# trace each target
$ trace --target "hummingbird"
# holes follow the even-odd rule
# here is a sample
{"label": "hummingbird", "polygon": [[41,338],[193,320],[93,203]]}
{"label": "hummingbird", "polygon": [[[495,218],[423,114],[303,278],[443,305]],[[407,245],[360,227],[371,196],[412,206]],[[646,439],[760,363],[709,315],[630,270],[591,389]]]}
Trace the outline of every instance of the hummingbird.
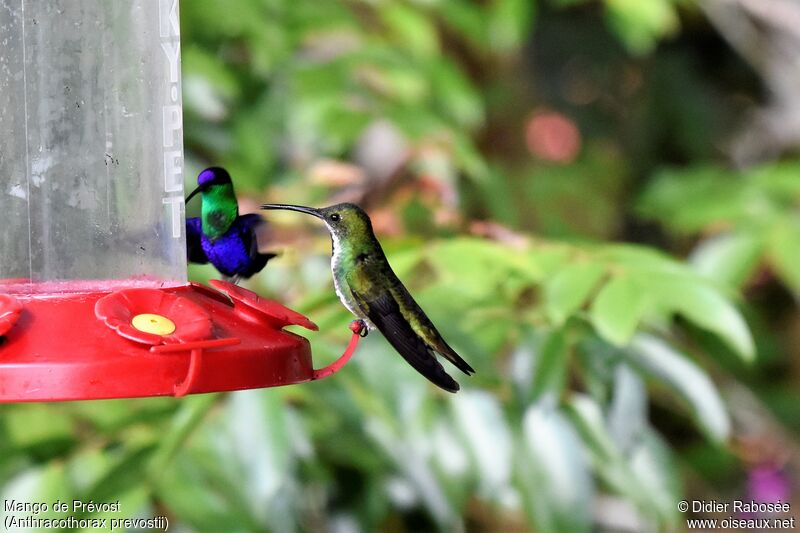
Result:
{"label": "hummingbird", "polygon": [[204,169],[198,176],[198,185],[185,200],[187,204],[196,194],[201,193],[201,216],[186,219],[187,249],[187,258],[190,262],[202,264],[210,262],[224,276],[236,284],[242,278],[248,278],[263,269],[266,264],[276,254],[259,252],[255,230],[265,221],[257,214],[239,215],[238,205],[230,175],[225,169],[218,167]]}
{"label": "hummingbird", "polygon": [[308,214],[324,220],[332,239],[331,266],[335,290],[341,302],[361,323],[364,337],[371,329],[379,330],[400,355],[416,370],[439,387],[450,392],[459,391],[459,385],[444,369],[435,354],[439,354],[467,375],[474,373],[474,369],[450,347],[393,271],[373,231],[370,218],[359,206],[349,203],[343,203],[319,209],[304,206],[280,204],[265,204],[260,207],[266,210],[290,210]]}

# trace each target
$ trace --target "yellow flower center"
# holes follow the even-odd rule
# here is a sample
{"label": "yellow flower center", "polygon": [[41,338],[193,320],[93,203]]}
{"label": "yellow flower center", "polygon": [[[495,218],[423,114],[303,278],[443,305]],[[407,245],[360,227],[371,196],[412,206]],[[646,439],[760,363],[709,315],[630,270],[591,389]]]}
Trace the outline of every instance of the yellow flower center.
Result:
{"label": "yellow flower center", "polygon": [[174,332],[176,328],[175,324],[169,319],[163,316],[155,314],[145,313],[134,316],[131,322],[132,326],[138,330],[143,332],[160,335],[168,335]]}

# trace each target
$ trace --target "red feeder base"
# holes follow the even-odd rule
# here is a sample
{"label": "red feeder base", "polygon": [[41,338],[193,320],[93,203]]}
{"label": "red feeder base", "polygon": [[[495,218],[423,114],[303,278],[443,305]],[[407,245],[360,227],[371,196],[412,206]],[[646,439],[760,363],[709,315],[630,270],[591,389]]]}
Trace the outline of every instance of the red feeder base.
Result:
{"label": "red feeder base", "polygon": [[128,284],[118,290],[109,285],[91,290],[79,285],[79,292],[68,292],[44,293],[33,284],[18,283],[14,285],[0,281],[0,288],[26,287],[24,294],[18,291],[0,295],[0,402],[80,400],[174,395],[268,387],[304,382],[326,376],[341,367],[356,346],[352,343],[341,359],[326,369],[314,371],[309,342],[304,338],[281,329],[288,325],[297,325],[316,330],[316,326],[305,317],[275,302],[259,298],[255,293],[221,281],[210,282],[218,291],[196,284],[167,288],[133,288]]}

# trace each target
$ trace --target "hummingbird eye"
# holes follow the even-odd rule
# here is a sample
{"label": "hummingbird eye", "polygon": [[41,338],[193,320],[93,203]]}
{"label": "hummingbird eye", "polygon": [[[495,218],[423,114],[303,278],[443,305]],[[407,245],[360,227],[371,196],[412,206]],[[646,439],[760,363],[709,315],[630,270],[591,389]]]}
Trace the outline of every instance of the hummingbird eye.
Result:
{"label": "hummingbird eye", "polygon": [[334,213],[329,216],[331,221],[336,222],[340,221],[341,218],[339,214],[335,213]]}

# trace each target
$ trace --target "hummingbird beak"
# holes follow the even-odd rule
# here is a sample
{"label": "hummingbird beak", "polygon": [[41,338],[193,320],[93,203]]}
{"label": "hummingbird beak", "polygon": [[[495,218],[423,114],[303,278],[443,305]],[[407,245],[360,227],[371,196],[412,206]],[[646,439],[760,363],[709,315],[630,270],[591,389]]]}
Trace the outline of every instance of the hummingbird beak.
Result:
{"label": "hummingbird beak", "polygon": [[188,203],[199,191],[200,193],[202,189],[203,188],[199,186],[193,190],[186,198],[185,200],[185,204],[189,204]]}
{"label": "hummingbird beak", "polygon": [[314,216],[318,218],[323,218],[323,217],[319,210],[314,208],[302,206],[295,205],[281,204],[264,204],[259,207],[264,210],[288,210],[295,211],[308,214]]}

